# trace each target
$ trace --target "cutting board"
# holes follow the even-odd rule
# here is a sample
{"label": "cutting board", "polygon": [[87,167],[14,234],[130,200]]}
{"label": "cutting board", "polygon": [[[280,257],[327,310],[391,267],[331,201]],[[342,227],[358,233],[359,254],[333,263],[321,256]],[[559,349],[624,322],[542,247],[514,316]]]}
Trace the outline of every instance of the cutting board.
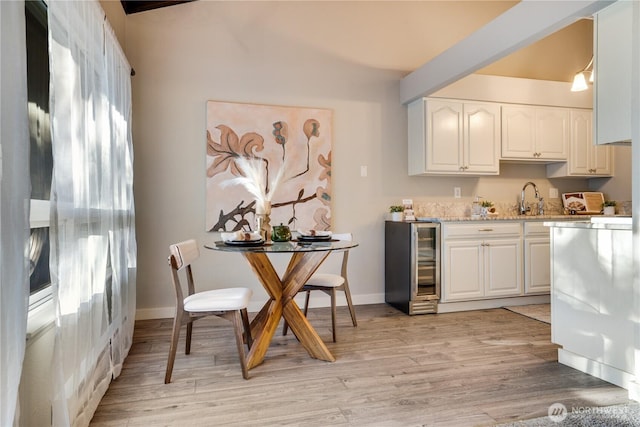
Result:
{"label": "cutting board", "polygon": [[574,211],[578,214],[599,214],[602,210],[602,205],[604,201],[603,193],[599,192],[575,192],[573,193],[562,193],[562,199],[564,208],[570,211]]}

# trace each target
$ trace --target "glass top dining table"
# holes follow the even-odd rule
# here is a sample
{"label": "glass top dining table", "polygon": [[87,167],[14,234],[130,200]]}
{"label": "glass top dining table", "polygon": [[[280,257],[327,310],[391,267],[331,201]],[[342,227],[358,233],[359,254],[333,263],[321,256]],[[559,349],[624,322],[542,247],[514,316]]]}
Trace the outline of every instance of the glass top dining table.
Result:
{"label": "glass top dining table", "polygon": [[249,245],[245,246],[236,244],[232,244],[222,241],[217,241],[203,245],[207,248],[220,251],[231,252],[243,252],[247,251],[252,252],[277,253],[309,252],[320,251],[325,251],[346,250],[358,246],[358,244],[352,241],[337,240],[321,241],[304,241],[293,240],[285,242],[270,242],[261,244],[254,246]]}
{"label": "glass top dining table", "polygon": [[[335,358],[295,302],[294,297],[331,252],[347,250],[358,246],[357,242],[336,240],[313,242],[292,240],[288,242],[270,242],[255,246],[240,246],[219,241],[205,244],[205,248],[216,251],[239,253],[247,260],[253,271],[268,294],[269,299],[251,322],[251,333],[253,342],[246,361],[249,370],[262,363],[281,318],[285,319],[292,331],[311,357],[322,360],[333,362]],[[276,253],[290,253],[289,265],[280,277],[267,255]]]}

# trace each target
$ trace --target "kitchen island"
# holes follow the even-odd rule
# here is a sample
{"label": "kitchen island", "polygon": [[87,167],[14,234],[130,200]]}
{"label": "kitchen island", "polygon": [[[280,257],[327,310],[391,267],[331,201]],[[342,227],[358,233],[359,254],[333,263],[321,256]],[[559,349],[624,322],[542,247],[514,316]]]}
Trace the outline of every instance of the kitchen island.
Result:
{"label": "kitchen island", "polygon": [[634,378],[634,323],[633,310],[634,298],[631,217],[595,217],[588,221],[566,221],[544,222],[550,227],[551,243],[551,314],[552,342],[563,347],[558,350],[559,362],[629,390]]}

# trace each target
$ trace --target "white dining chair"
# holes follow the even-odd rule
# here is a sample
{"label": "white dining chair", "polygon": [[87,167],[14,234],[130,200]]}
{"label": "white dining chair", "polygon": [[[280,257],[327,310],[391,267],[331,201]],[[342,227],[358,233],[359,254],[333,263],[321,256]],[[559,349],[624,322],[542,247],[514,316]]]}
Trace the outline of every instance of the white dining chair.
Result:
{"label": "white dining chair", "polygon": [[[347,273],[349,250],[342,250],[343,254],[340,274],[328,273],[314,273],[311,277],[300,290],[300,292],[306,292],[304,308],[304,315],[307,315],[309,303],[310,295],[312,291],[321,291],[331,296],[332,339],[336,343],[336,291],[343,291],[345,295],[353,326],[357,326],[356,316],[349,288]],[[344,233],[342,234],[332,234],[332,240],[352,241],[353,237],[351,233]],[[288,326],[286,321],[283,328],[283,334],[287,335]]]}
{"label": "white dining chair", "polygon": [[[247,307],[252,294],[250,289],[242,287],[227,288],[196,292],[191,265],[200,255],[198,246],[195,240],[191,239],[175,244],[170,245],[170,253],[168,260],[171,270],[176,299],[176,311],[173,324],[173,329],[170,348],[165,377],[165,385],[170,382],[177,349],[178,341],[181,327],[186,324],[187,330],[185,349],[185,354],[190,354],[193,321],[204,317],[215,315],[232,322],[234,327],[237,350],[239,354],[243,378],[248,379],[248,370],[246,364],[243,335],[250,350],[252,341],[247,311]],[[184,296],[179,274],[182,270],[186,276],[187,296]]]}

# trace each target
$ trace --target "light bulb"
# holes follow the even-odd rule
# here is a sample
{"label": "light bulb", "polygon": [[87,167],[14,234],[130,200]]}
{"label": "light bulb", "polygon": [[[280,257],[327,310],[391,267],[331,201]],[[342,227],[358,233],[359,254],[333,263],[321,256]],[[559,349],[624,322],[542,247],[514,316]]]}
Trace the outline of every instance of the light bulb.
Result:
{"label": "light bulb", "polygon": [[587,83],[584,74],[584,72],[580,72],[575,75],[571,89],[571,91],[575,92],[579,91],[583,91],[588,89]]}

